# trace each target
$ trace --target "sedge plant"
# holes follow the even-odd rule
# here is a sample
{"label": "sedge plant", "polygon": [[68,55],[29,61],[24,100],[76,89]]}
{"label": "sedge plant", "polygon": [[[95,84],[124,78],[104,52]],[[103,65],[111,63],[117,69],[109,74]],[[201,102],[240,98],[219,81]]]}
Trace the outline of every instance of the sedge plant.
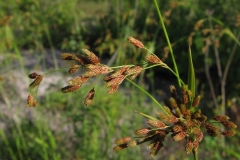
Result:
{"label": "sedge plant", "polygon": [[[237,126],[225,115],[217,115],[212,118],[210,118],[203,114],[198,107],[201,97],[195,93],[195,76],[190,47],[189,48],[188,82],[185,84],[178,74],[178,69],[174,57],[169,38],[168,37],[158,5],[155,0],[154,0],[167,42],[174,66],[174,70],[166,64],[155,54],[145,47],[143,43],[137,39],[132,37],[128,37],[128,41],[137,48],[145,50],[146,52],[144,66],[131,64],[112,67],[101,63],[99,58],[92,52],[86,49],[82,49],[82,54],[62,53],[61,58],[67,61],[72,61],[76,63],[73,66],[67,69],[68,73],[71,74],[79,70],[83,70],[83,74],[69,80],[68,81],[68,85],[61,88],[61,92],[66,93],[70,93],[79,89],[92,78],[99,77],[96,81],[103,80],[108,90],[108,94],[114,94],[118,89],[120,85],[123,81],[127,81],[145,93],[158,106],[160,110],[153,116],[137,111],[135,112],[146,118],[147,126],[137,128],[134,132],[135,136],[129,136],[116,139],[113,150],[117,152],[129,148],[148,142],[147,147],[150,151],[150,156],[154,157],[159,151],[163,147],[163,143],[168,136],[169,135],[176,142],[185,140],[185,149],[187,153],[193,153],[194,160],[198,160],[198,150],[200,143],[203,139],[205,134],[214,137],[221,136],[230,137],[235,135]],[[164,105],[162,105],[147,91],[145,89],[134,82],[135,78],[144,71],[156,67],[161,67],[166,69],[176,76],[181,93],[178,93],[175,86],[171,85],[169,89],[170,93],[170,96],[164,100]],[[33,79],[33,80],[29,87],[30,94],[28,95],[27,102],[28,107],[37,107],[37,92],[38,88],[45,76],[53,72],[51,71],[43,74],[41,74],[34,72],[29,74],[29,78]],[[83,101],[84,105],[88,106],[93,102],[95,91],[99,83],[95,83]],[[66,69],[55,70],[57,71],[61,71]]]}
{"label": "sedge plant", "polygon": [[[189,69],[188,74],[189,76],[187,85],[183,82],[176,72],[173,70],[157,56],[146,48],[142,42],[132,37],[128,37],[128,41],[138,48],[146,50],[145,62],[144,66],[134,65],[125,65],[113,67],[108,66],[101,63],[99,58],[92,52],[86,49],[82,49],[82,54],[62,53],[61,58],[67,61],[73,61],[77,63],[68,69],[68,73],[71,74],[81,69],[85,72],[84,73],[68,81],[68,85],[61,88],[61,92],[66,93],[74,92],[91,79],[98,76],[105,82],[107,89],[109,87],[108,94],[114,94],[118,89],[121,83],[126,80],[138,88],[145,93],[160,107],[160,111],[156,112],[156,117],[137,111],[136,112],[146,118],[149,126],[136,129],[133,137],[126,137],[118,139],[115,142],[114,151],[118,151],[144,143],[149,142],[148,147],[150,150],[150,154],[153,158],[163,146],[163,143],[168,134],[176,142],[186,139],[185,148],[187,153],[193,153],[195,160],[198,159],[198,148],[204,136],[205,130],[208,135],[213,137],[220,136],[220,135],[228,137],[235,135],[236,124],[230,121],[228,116],[222,115],[218,115],[210,119],[202,113],[198,107],[200,100],[200,96],[195,94],[195,81],[194,70],[191,55],[191,51],[189,47]],[[174,85],[170,85],[170,96],[164,100],[164,106],[159,103],[155,98],[142,87],[135,83],[134,79],[143,71],[154,67],[161,67],[167,69],[176,76],[180,83],[181,92],[179,95]],[[34,72],[29,74],[29,78],[34,79],[30,86],[30,93],[27,99],[27,107],[36,107],[37,105],[36,96],[37,90],[44,77],[50,73],[40,74]],[[87,106],[93,102],[95,90],[97,84],[90,90],[84,100],[84,104]],[[218,124],[222,124],[224,128],[219,126]]]}

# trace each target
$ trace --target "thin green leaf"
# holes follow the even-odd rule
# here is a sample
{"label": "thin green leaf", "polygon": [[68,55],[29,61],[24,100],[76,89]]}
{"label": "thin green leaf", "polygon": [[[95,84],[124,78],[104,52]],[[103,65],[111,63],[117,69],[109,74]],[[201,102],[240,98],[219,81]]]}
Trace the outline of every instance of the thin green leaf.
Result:
{"label": "thin green leaf", "polygon": [[138,113],[143,116],[149,119],[154,120],[159,120],[153,117],[138,111],[136,111],[134,112]]}
{"label": "thin green leaf", "polygon": [[229,28],[226,28],[222,31],[229,36],[240,46],[240,42],[237,38],[232,32]]}
{"label": "thin green leaf", "polygon": [[196,96],[195,95],[195,75],[194,68],[193,64],[192,59],[191,49],[189,45],[189,59],[188,74],[188,89],[191,90],[192,93],[192,97]]}

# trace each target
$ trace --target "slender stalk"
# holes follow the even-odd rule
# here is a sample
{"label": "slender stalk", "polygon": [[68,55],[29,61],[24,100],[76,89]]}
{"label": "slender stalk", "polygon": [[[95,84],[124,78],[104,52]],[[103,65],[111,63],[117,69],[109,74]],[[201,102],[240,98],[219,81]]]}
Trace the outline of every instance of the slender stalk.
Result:
{"label": "slender stalk", "polygon": [[[168,44],[170,53],[173,63],[175,72],[177,76],[178,77],[179,77],[178,69],[176,63],[173,52],[172,48],[168,35],[163,19],[159,8],[156,0],[154,0],[154,1],[157,11],[160,21],[161,25],[162,25],[165,37]],[[178,83],[180,87],[182,86],[180,80],[178,79]]]}
{"label": "slender stalk", "polygon": [[198,160],[198,148],[194,148],[192,152],[194,157],[194,160]]}
{"label": "slender stalk", "polygon": [[140,90],[150,97],[159,107],[163,110],[166,115],[169,115],[162,105],[150,94],[145,90],[137,84],[133,82],[133,81],[127,78],[126,78],[128,81]]}
{"label": "slender stalk", "polygon": [[[225,88],[227,76],[228,75],[228,71],[230,67],[231,63],[236,52],[237,46],[238,46],[237,41],[234,45],[230,54],[230,56],[228,60],[223,73],[222,84],[222,88]],[[237,36],[237,39],[239,39],[240,37],[240,30]],[[227,100],[223,99],[221,100],[225,102]],[[224,98],[223,96],[222,98]],[[225,92],[224,93],[225,95]]]}

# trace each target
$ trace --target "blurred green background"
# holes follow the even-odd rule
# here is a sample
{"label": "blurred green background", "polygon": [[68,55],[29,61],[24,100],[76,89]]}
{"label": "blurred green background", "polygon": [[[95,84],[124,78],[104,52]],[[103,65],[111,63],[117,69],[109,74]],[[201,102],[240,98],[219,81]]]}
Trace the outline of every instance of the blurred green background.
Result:
{"label": "blurred green background", "polygon": [[[133,36],[144,42],[145,46],[156,54],[171,67],[172,64],[164,34],[158,18],[154,2],[150,0],[61,0],[0,0],[0,153],[0,160],[76,160],[117,159],[142,160],[150,159],[149,152],[144,145],[129,149],[116,153],[112,149],[116,138],[128,136],[133,136],[134,130],[144,126],[144,118],[136,114],[135,110],[143,112],[153,116],[159,108],[154,104],[142,93],[128,83],[123,83],[119,91],[113,95],[108,95],[107,90],[99,85],[96,89],[96,94],[93,106],[85,107],[82,102],[87,93],[93,85],[89,83],[76,92],[69,94],[63,94],[58,91],[72,77],[64,73],[51,74],[45,78],[39,88],[39,104],[37,108],[26,108],[26,100],[30,81],[26,76],[34,71],[42,73],[70,65],[59,58],[62,52],[79,53],[82,48],[86,48],[94,52],[101,58],[102,62],[114,66],[128,64],[141,64],[145,55],[145,51],[137,49],[129,44],[126,40],[128,36]],[[187,55],[189,42],[191,46],[198,87],[197,91],[202,97],[200,107],[204,113],[211,117],[215,114],[221,114],[223,110],[240,127],[240,71],[239,67],[240,53],[240,47],[235,42],[240,38],[240,9],[239,0],[226,1],[222,0],[158,0],[159,4],[174,52],[180,74],[183,80],[187,81]],[[205,137],[199,148],[200,159],[226,159],[231,160],[240,159],[240,133],[237,129],[237,136],[225,140],[225,146],[220,146],[218,138]],[[167,90],[170,84],[176,84],[176,80],[173,75],[161,68],[154,68],[141,75],[137,82],[161,101],[163,96],[168,94]],[[192,155],[187,155],[184,150],[184,142],[174,143],[170,138],[165,143],[165,147],[161,150],[155,159],[170,160],[185,160],[192,159]],[[226,81],[226,104],[222,111],[220,105],[222,100],[221,91],[221,81],[218,72],[216,53],[216,48],[218,53],[222,71],[230,64]],[[208,69],[215,92],[218,106],[214,105],[206,75]]]}

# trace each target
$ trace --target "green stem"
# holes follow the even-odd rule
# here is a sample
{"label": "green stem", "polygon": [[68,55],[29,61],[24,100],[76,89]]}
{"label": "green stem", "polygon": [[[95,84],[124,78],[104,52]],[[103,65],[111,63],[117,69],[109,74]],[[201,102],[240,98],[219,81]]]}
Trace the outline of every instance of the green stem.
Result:
{"label": "green stem", "polygon": [[[179,77],[178,69],[176,63],[173,53],[172,47],[169,39],[168,35],[163,19],[159,8],[157,2],[157,0],[154,0],[154,1],[157,11],[160,21],[161,24],[163,28],[164,34],[168,44],[169,48],[169,49],[173,63],[175,72],[177,76],[178,77]],[[178,83],[180,87],[182,86],[180,80],[178,79]]]}
{"label": "green stem", "polygon": [[59,69],[47,72],[48,73],[44,73],[44,76],[50,74],[57,72],[64,71],[65,70],[69,70],[71,68],[63,68]]}
{"label": "green stem", "polygon": [[193,152],[194,160],[198,160],[198,148],[196,148],[198,147],[194,148],[192,152]]}
{"label": "green stem", "polygon": [[126,78],[128,81],[136,87],[147,95],[161,108],[165,113],[165,114],[169,116],[169,115],[162,105],[150,94],[145,90],[141,87],[132,81],[130,79]]}

